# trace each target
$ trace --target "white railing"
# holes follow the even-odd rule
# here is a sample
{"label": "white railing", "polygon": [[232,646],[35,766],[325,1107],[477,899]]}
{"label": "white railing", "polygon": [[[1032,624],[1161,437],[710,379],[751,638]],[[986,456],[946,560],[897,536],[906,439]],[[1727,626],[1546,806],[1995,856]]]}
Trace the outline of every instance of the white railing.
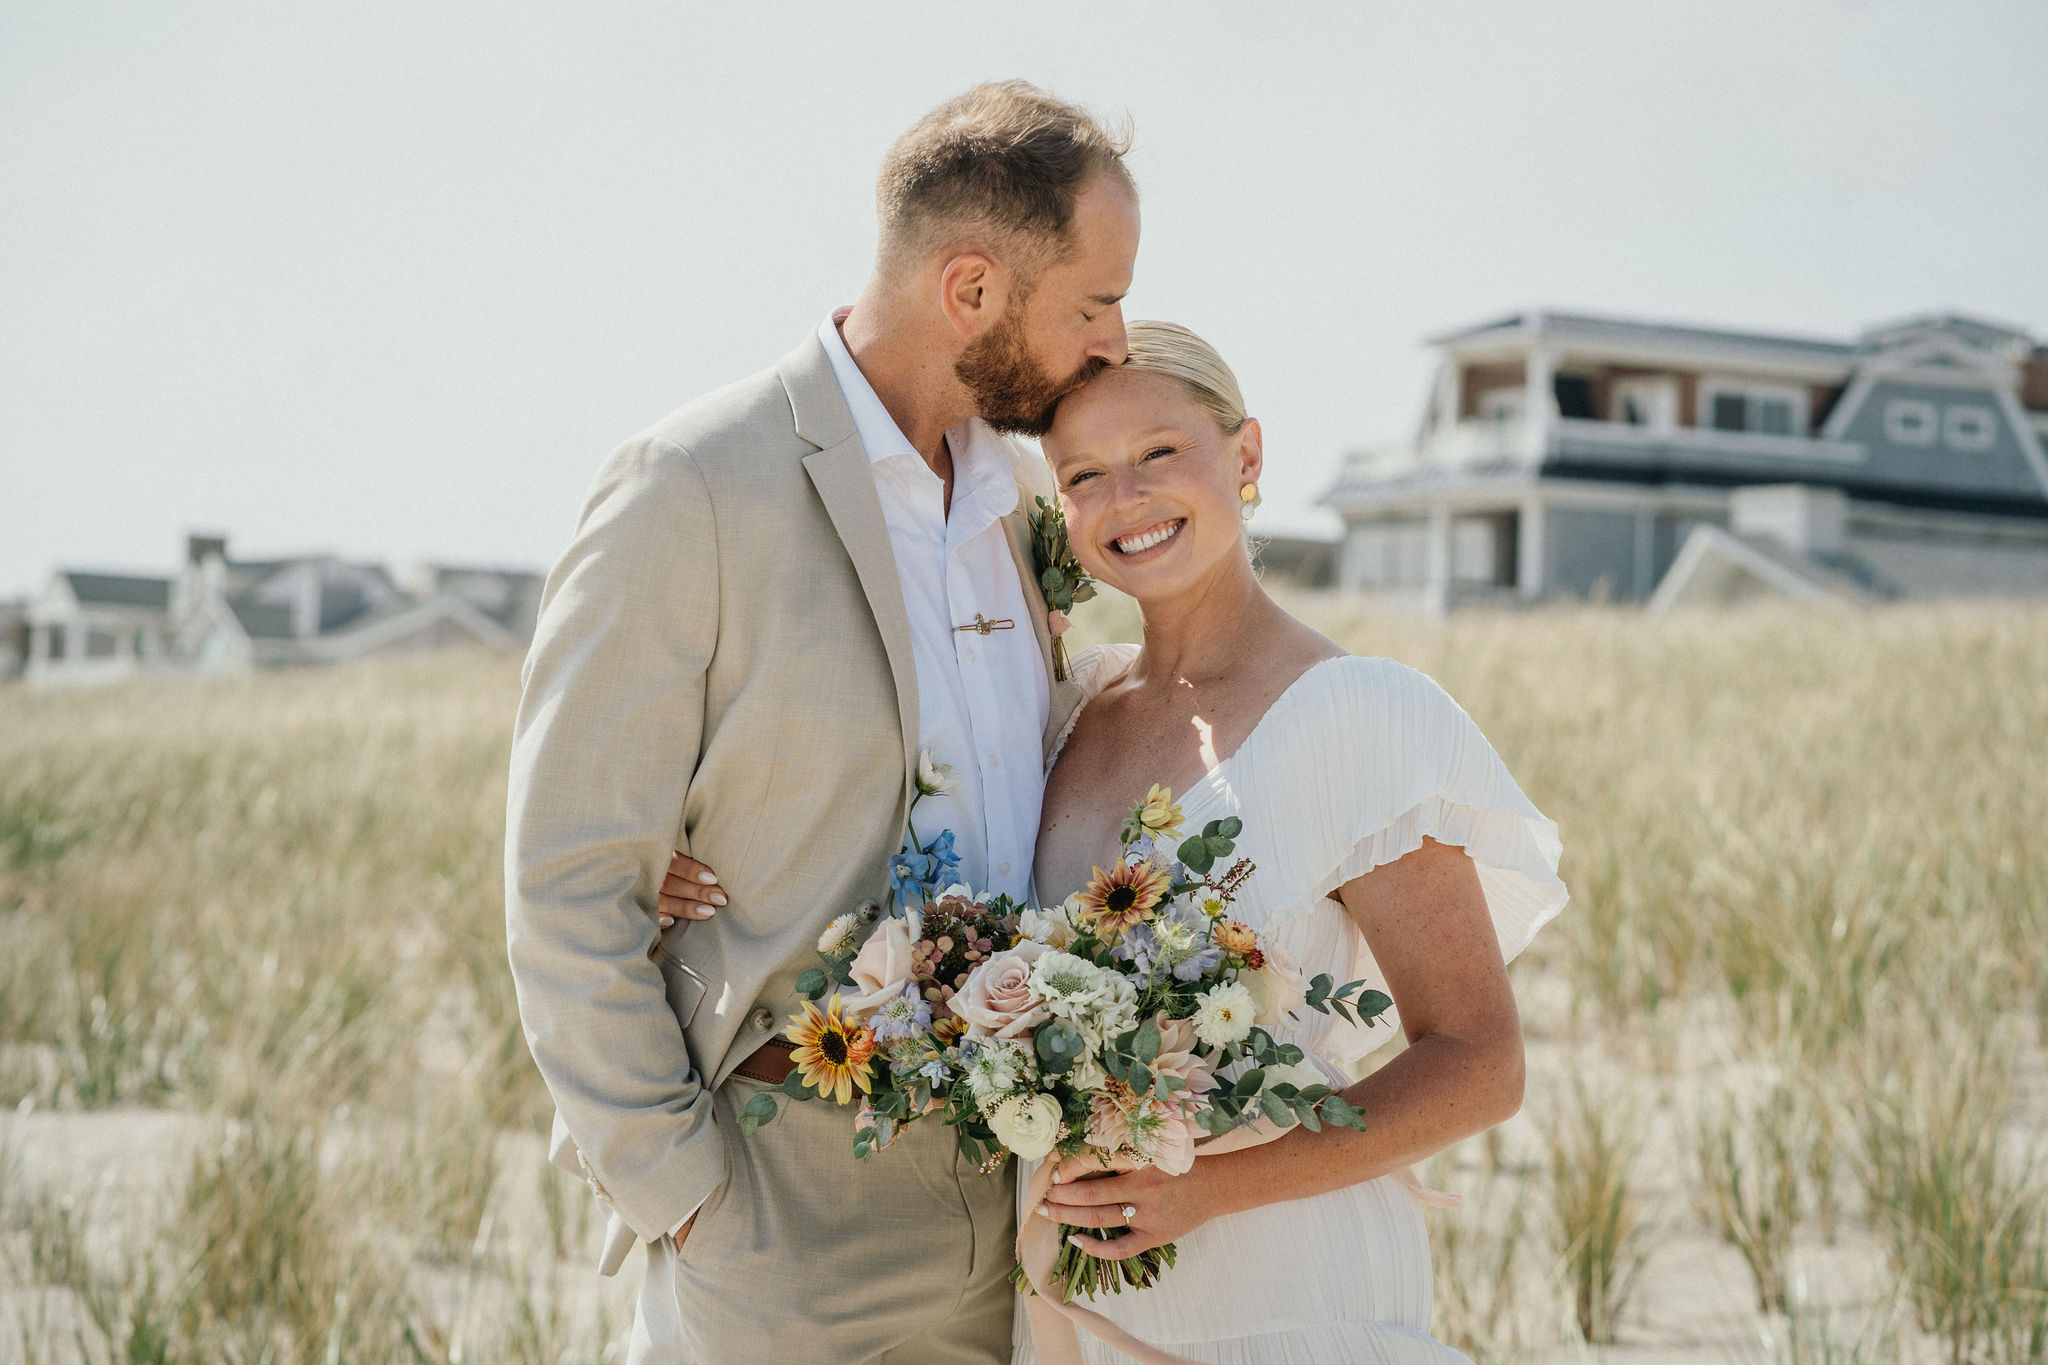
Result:
{"label": "white railing", "polygon": [[1577,418],[1557,419],[1558,440],[1576,445],[1623,449],[1659,448],[1676,452],[1786,460],[1815,460],[1839,463],[1856,463],[1864,460],[1866,451],[1860,444],[1795,436],[1729,431],[1710,428],[1655,428]]}

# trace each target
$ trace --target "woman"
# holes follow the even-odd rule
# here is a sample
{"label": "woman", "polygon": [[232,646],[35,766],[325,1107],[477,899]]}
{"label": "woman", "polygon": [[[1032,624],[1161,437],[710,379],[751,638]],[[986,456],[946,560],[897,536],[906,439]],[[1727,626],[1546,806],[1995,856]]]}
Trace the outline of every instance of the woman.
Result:
{"label": "woman", "polygon": [[[1177,1242],[1179,1261],[1149,1290],[1105,1296],[1090,1305],[1143,1340],[1192,1359],[1217,1362],[1449,1362],[1465,1358],[1432,1339],[1429,1245],[1415,1188],[1401,1181],[1411,1163],[1513,1116],[1523,1099],[1523,1047],[1505,964],[1564,903],[1555,827],[1529,803],[1469,717],[1425,675],[1389,660],[1354,657],[1274,604],[1254,576],[1243,536],[1263,466],[1260,425],[1246,414],[1234,376],[1213,349],[1185,328],[1157,322],[1129,326],[1129,359],[1066,397],[1044,442],[1075,554],[1092,575],[1135,598],[1143,611],[1143,644],[1083,651],[1073,667],[1090,699],[1073,723],[1048,778],[1035,871],[1039,896],[1050,903],[1117,858],[1120,821],[1155,781],[1177,792],[1190,828],[1233,814],[1244,822],[1237,850],[1258,868],[1232,910],[1305,969],[1387,990],[1397,1008],[1369,1029],[1311,1012],[1290,1034],[1332,1077],[1403,1027],[1408,1049],[1343,1093],[1365,1113],[1367,1131],[1298,1129],[1262,1146],[1202,1159],[1178,1178],[1147,1170],[1095,1178],[1082,1163],[1063,1168],[1048,1203],[1021,1216],[1129,1233],[1088,1248],[1107,1257]],[[1081,1352],[1092,1363],[1122,1357],[1084,1337]],[[1020,1313],[1020,1359],[1036,1356]]]}

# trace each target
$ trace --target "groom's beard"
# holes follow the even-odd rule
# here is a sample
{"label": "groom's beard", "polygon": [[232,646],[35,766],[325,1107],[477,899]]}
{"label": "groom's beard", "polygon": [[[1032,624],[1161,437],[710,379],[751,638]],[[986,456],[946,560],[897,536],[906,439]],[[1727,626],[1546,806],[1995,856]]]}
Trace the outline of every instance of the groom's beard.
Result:
{"label": "groom's beard", "polygon": [[1099,356],[1086,361],[1071,375],[1061,379],[1051,376],[1030,355],[1024,335],[1020,308],[1013,306],[1011,316],[969,345],[956,363],[956,375],[974,398],[978,415],[996,430],[1010,434],[1037,437],[1049,430],[1059,400],[1107,366]]}

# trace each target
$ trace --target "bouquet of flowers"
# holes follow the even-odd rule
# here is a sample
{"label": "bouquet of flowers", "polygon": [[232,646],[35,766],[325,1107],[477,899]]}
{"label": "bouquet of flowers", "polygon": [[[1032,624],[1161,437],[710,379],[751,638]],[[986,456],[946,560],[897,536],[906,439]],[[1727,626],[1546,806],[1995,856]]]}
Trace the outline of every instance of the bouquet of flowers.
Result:
{"label": "bouquet of flowers", "polygon": [[[957,885],[923,891],[860,943],[851,916],[833,922],[818,945],[822,964],[797,983],[807,1001],[788,1029],[797,1065],[778,1092],[791,1100],[827,1095],[843,1106],[863,1096],[853,1140],[863,1158],[883,1148],[908,1124],[934,1114],[953,1129],[961,1151],[991,1172],[1010,1153],[1028,1159],[1086,1158],[1106,1169],[1148,1165],[1179,1175],[1194,1165],[1199,1139],[1263,1119],[1277,1125],[1364,1127],[1362,1116],[1272,1030],[1300,1008],[1370,1021],[1392,1005],[1387,995],[1322,975],[1310,981],[1229,910],[1254,868],[1241,858],[1219,871],[1242,827],[1235,817],[1212,822],[1185,838],[1171,792],[1154,785],[1120,830],[1120,856],[1081,892],[1050,908],[1025,907]],[[1175,1256],[1170,1244],[1121,1261],[1097,1258],[1064,1240],[1054,1275],[1068,1296],[1151,1284]],[[777,1091],[755,1096],[741,1113],[747,1131],[776,1117]],[[903,859],[932,857],[913,834]]]}

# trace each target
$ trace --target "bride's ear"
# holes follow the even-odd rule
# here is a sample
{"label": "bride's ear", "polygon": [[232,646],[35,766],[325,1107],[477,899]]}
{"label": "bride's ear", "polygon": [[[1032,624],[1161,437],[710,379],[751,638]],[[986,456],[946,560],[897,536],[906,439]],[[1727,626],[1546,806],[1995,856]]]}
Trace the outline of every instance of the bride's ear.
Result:
{"label": "bride's ear", "polygon": [[1263,471],[1262,431],[1258,419],[1247,417],[1234,439],[1237,445],[1239,455],[1241,483],[1257,483]]}

